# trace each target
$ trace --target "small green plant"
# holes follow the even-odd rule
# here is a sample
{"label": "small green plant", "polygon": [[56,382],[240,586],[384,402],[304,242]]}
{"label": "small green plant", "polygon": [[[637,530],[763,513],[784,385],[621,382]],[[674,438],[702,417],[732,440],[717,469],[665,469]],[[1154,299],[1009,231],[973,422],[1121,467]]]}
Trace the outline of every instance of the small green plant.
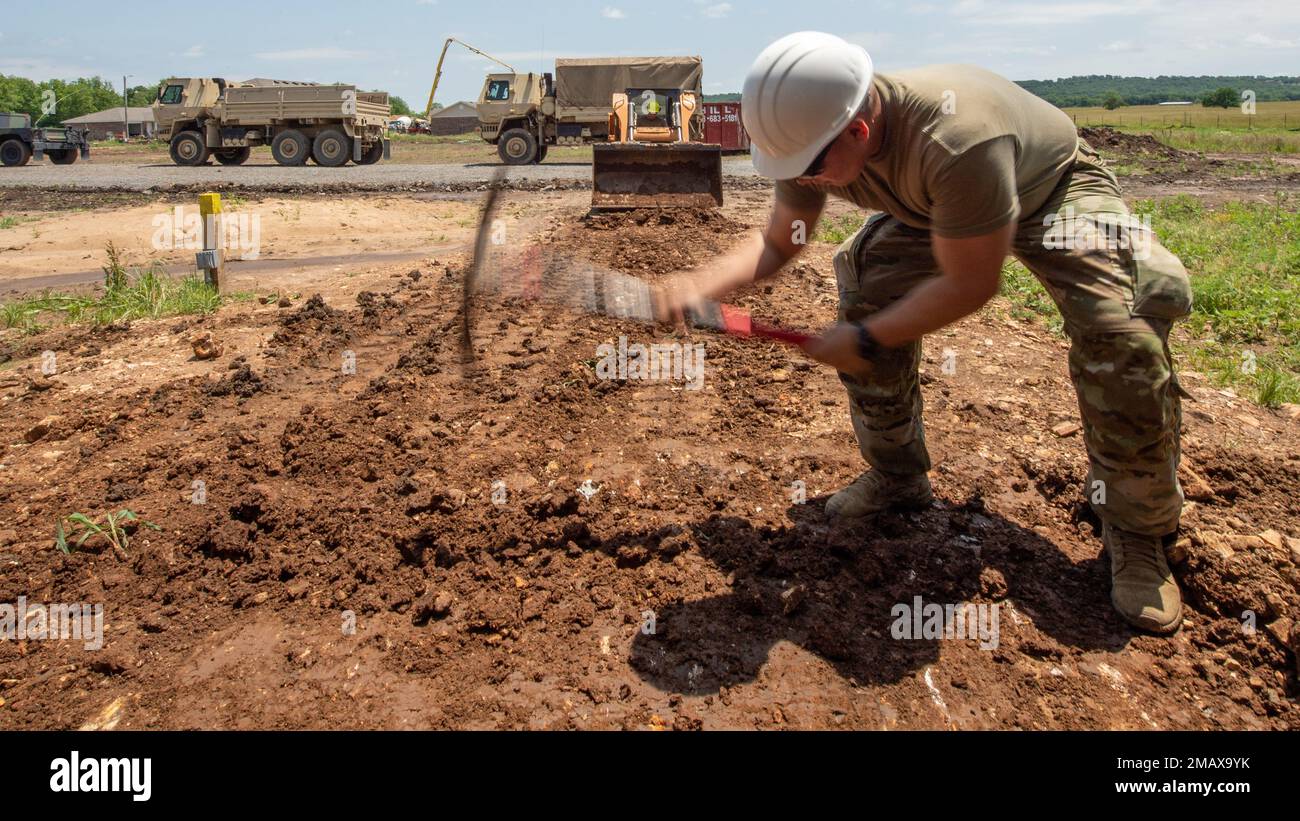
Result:
{"label": "small green plant", "polygon": [[[127,559],[129,543],[128,527],[134,522],[156,530],[162,530],[158,525],[141,519],[133,512],[127,509],[123,509],[115,513],[110,512],[105,514],[103,524],[98,523],[83,513],[73,513],[58,522],[56,529],[55,546],[62,552],[67,555],[80,548],[91,538],[99,536],[109,545],[120,558]],[[70,534],[77,537],[75,543],[70,547],[68,541],[69,534],[65,527],[65,522],[80,529],[79,533]]]}
{"label": "small green plant", "polygon": [[820,222],[813,237],[814,241],[839,245],[858,232],[866,220],[861,214],[844,214],[839,217],[827,217]]}
{"label": "small green plant", "polygon": [[22,222],[22,218],[11,216],[0,217],[0,230],[14,228]]}
{"label": "small green plant", "polygon": [[110,292],[125,288],[127,280],[127,274],[125,265],[122,260],[121,252],[111,240],[106,247],[107,262],[103,267],[105,289]]}

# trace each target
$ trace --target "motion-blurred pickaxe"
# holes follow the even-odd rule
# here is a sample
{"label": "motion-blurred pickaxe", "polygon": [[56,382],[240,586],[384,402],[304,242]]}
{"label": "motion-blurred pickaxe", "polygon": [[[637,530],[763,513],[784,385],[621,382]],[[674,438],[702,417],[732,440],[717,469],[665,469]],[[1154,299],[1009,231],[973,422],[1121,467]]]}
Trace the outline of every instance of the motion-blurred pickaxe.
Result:
{"label": "motion-blurred pickaxe", "polygon": [[[508,264],[487,264],[492,245],[493,225],[500,199],[502,176],[499,172],[490,188],[482,212],[476,238],[474,258],[465,279],[461,346],[464,362],[474,361],[471,327],[471,301],[474,293],[490,293],[558,304],[593,314],[651,324],[665,320],[656,309],[655,292],[647,282],[550,247],[530,246]],[[685,319],[690,326],[744,338],[760,337],[800,347],[814,337],[803,333],[755,322],[747,310],[719,302],[704,300],[686,312]]]}

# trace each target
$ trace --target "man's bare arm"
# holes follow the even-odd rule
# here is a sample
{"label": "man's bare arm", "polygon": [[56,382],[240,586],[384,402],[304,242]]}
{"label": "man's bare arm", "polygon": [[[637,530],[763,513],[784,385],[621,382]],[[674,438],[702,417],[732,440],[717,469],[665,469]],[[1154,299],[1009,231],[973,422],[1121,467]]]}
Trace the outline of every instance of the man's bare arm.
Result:
{"label": "man's bare arm", "polygon": [[873,337],[884,347],[898,347],[946,326],[978,310],[998,293],[1002,266],[1010,252],[1016,226],[1008,225],[991,233],[969,238],[948,238],[933,236],[932,247],[941,275],[920,285],[903,298],[871,317],[865,324]]}
{"label": "man's bare arm", "polygon": [[719,299],[737,289],[774,275],[801,252],[815,229],[823,207],[801,208],[776,198],[767,227],[763,231],[755,233],[707,268],[695,273],[684,275],[665,290],[666,307],[662,315],[669,319],[680,320],[682,309],[697,299]]}

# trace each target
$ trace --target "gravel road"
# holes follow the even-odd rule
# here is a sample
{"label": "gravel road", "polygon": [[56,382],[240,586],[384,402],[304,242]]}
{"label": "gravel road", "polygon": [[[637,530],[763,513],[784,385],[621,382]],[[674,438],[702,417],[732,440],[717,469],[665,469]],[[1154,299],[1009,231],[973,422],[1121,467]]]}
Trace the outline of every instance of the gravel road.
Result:
{"label": "gravel road", "polygon": [[[215,187],[279,191],[323,190],[338,191],[433,190],[472,190],[488,182],[499,169],[504,169],[513,189],[590,188],[591,166],[587,163],[549,163],[538,166],[504,166],[493,164],[441,165],[380,164],[329,169],[312,166],[289,168],[273,164],[226,167],[214,164],[195,168],[179,167],[169,164],[123,165],[88,162],[68,167],[42,163],[19,168],[0,168],[0,187],[144,192],[195,189]],[[765,184],[757,174],[747,156],[724,158],[724,173],[729,187]]]}

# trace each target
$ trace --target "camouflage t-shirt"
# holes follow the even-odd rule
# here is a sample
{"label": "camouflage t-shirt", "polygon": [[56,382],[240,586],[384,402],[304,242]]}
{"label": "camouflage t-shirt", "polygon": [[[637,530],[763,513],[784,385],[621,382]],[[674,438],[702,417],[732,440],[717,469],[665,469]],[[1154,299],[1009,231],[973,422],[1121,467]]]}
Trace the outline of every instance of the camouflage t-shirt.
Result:
{"label": "camouflage t-shirt", "polygon": [[866,166],[858,180],[847,187],[804,186],[793,180],[777,182],[777,196],[790,204],[810,207],[823,204],[828,193],[869,209],[887,212],[907,225],[955,238],[986,234],[1039,210],[1074,161],[1078,137],[1072,119],[1059,109],[999,75],[977,67],[962,65],[938,65],[877,76],[873,85],[882,102],[884,135],[880,151]]}

